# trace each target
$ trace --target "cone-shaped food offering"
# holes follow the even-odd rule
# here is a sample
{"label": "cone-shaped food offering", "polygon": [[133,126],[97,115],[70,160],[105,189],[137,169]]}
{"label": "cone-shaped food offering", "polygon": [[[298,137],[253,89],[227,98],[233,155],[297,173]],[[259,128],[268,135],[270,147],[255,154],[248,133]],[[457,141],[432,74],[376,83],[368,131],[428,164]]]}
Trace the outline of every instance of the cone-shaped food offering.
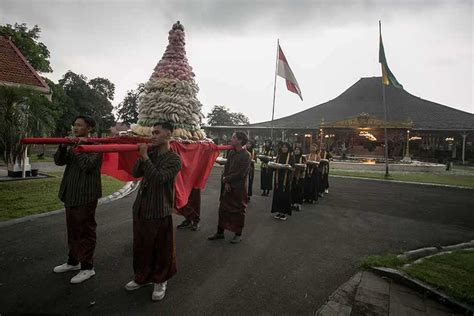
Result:
{"label": "cone-shaped food offering", "polygon": [[138,124],[132,125],[132,130],[135,134],[148,136],[151,135],[152,126],[157,123],[169,122],[174,125],[174,129],[173,136],[178,138],[187,139],[200,140],[205,138],[205,134],[200,128],[203,117],[201,110],[202,105],[197,98],[197,94],[199,89],[194,80],[194,75],[186,57],[185,46],[185,35],[183,25],[178,21],[173,25],[168,37],[169,43],[163,56],[155,68],[148,82],[146,83],[144,92],[140,98],[139,103],[139,117]]}

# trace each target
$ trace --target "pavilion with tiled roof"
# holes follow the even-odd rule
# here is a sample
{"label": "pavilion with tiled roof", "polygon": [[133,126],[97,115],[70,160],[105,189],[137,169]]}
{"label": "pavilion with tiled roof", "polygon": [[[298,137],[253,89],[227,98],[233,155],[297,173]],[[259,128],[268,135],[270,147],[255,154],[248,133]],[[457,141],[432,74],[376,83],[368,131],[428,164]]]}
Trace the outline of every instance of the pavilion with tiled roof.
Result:
{"label": "pavilion with tiled roof", "polygon": [[45,81],[41,78],[33,67],[29,63],[23,55],[10,39],[0,36],[0,85],[33,89],[45,94],[51,100],[51,90]]}
{"label": "pavilion with tiled roof", "polygon": [[391,86],[386,87],[387,123],[384,122],[384,111],[382,100],[382,90],[381,77],[362,78],[334,99],[289,116],[270,121],[236,127],[206,127],[208,134],[214,135],[230,129],[242,129],[249,132],[252,138],[256,137],[261,139],[270,137],[272,124],[277,140],[283,139],[302,144],[307,150],[311,141],[336,149],[344,143],[354,155],[383,155],[382,143],[384,126],[388,128],[388,138],[393,146],[392,151],[393,156],[405,154],[406,140],[410,139],[410,148],[413,154],[423,157],[434,157],[437,152],[459,151],[459,159],[462,151],[468,153],[469,158],[473,159],[474,123],[474,114],[462,111],[417,97],[402,89],[398,89]]}

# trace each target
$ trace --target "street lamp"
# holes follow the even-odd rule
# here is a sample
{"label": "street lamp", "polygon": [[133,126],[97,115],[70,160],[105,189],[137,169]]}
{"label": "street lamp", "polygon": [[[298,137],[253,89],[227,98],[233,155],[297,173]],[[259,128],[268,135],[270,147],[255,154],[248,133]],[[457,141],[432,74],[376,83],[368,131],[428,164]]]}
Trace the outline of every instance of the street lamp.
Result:
{"label": "street lamp", "polygon": [[407,134],[406,149],[405,155],[403,159],[401,160],[404,162],[411,162],[411,159],[409,151],[410,134],[410,130],[407,130]]}

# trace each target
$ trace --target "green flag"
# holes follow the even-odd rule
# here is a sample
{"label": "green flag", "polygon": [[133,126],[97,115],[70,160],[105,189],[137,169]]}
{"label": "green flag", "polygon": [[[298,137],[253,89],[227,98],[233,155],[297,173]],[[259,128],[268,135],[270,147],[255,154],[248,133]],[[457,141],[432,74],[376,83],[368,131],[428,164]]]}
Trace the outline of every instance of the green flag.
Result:
{"label": "green flag", "polygon": [[403,87],[397,80],[389,68],[386,59],[383,44],[381,32],[381,23],[379,20],[379,32],[380,36],[379,51],[379,62],[381,63],[382,73],[382,80],[383,84],[388,85],[392,85],[397,88],[402,89]]}

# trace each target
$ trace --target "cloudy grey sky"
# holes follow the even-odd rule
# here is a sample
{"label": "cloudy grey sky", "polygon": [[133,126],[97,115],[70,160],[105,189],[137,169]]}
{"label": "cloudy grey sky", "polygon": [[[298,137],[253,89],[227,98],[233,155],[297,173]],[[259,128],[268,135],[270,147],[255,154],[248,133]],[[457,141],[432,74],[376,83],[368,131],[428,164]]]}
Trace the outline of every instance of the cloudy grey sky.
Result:
{"label": "cloudy grey sky", "polygon": [[378,19],[382,20],[382,32],[387,59],[391,70],[407,91],[420,97],[474,114],[473,93],[474,8],[471,0],[354,1],[254,0],[124,1],[104,0],[100,1],[2,0],[0,4],[0,24],[24,22],[31,26],[37,23],[42,29],[41,39],[49,48],[54,72],[46,76],[57,82],[68,69],[89,77],[106,77],[116,84],[115,106],[121,102],[127,91],[146,81],[166,48],[168,32],[174,22],[180,20],[185,27],[187,57],[194,70],[200,90],[198,97],[203,104],[203,111],[206,115],[214,105],[223,105],[247,115],[252,123],[271,119],[277,37],[300,86],[304,97],[303,102],[294,94],[287,91],[283,79],[278,78],[275,117],[283,117],[333,99],[362,77],[380,76],[380,65],[378,61]]}

